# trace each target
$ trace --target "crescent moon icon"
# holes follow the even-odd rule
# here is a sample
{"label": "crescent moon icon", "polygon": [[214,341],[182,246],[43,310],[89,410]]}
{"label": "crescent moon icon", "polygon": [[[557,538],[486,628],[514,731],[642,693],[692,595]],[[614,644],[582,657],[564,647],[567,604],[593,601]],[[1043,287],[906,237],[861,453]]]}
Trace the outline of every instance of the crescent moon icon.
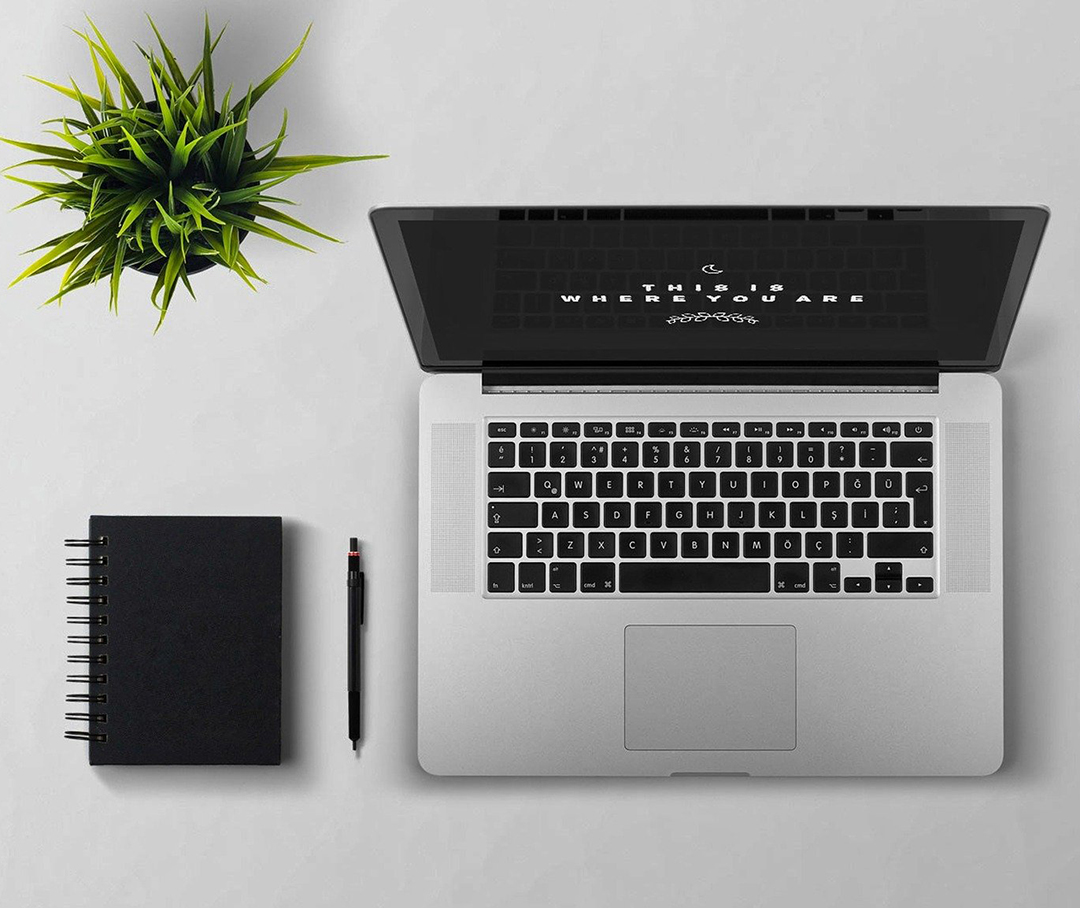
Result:
{"label": "crescent moon icon", "polygon": [[719,274],[723,273],[723,269],[717,269],[713,263],[711,263],[706,265],[701,269],[703,273],[710,274]]}

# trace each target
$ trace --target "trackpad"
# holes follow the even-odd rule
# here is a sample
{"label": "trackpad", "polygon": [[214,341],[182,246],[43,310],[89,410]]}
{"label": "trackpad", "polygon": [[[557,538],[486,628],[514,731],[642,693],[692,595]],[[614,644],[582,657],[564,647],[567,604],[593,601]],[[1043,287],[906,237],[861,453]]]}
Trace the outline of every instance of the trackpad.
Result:
{"label": "trackpad", "polygon": [[792,750],[796,746],[796,633],[793,625],[717,626],[628,626],[625,630],[625,747],[631,750]]}

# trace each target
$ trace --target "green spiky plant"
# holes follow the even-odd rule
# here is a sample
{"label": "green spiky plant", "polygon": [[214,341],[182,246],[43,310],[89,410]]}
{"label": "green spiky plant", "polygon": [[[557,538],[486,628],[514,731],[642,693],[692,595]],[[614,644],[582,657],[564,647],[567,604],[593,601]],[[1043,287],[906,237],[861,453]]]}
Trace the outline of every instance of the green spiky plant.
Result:
{"label": "green spiky plant", "polygon": [[220,101],[216,100],[212,57],[225,29],[214,38],[206,16],[202,58],[188,76],[150,19],[160,54],[137,45],[147,65],[152,89],[146,96],[90,18],[88,31],[75,31],[87,44],[97,83],[97,98],[86,94],[72,79],[70,87],[34,78],[79,105],[80,115],[47,120],[48,131],[60,145],[1,140],[37,156],[13,166],[37,165],[56,169],[64,176],[61,182],[45,182],[6,175],[38,193],[18,207],[49,201],[83,213],[82,226],[28,251],[44,253],[13,281],[13,285],[33,275],[63,269],[59,289],[46,303],[59,303],[68,292],[109,278],[111,311],[118,311],[120,279],[125,267],[158,274],[150,298],[160,314],[155,331],[160,328],[179,283],[194,297],[189,274],[214,264],[229,268],[254,290],[256,281],[265,283],[239,248],[249,233],[308,250],[268,224],[280,225],[330,240],[337,241],[272,206],[292,203],[268,193],[274,186],[319,167],[380,158],[386,155],[341,156],[329,155],[281,156],[279,152],[286,137],[287,110],[276,138],[254,150],[248,141],[249,114],[256,103],[288,71],[303,50],[311,26],[297,47],[280,66],[236,103],[230,103],[231,87]]}

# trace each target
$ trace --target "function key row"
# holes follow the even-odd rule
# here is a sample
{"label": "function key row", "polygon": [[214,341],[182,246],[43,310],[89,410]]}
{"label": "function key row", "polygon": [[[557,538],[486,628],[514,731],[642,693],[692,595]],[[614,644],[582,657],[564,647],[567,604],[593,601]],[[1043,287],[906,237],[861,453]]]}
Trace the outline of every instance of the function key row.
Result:
{"label": "function key row", "polygon": [[848,438],[878,437],[883,438],[929,438],[933,436],[933,422],[901,422],[768,422],[764,421],[732,422],[685,421],[623,422],[580,422],[489,422],[488,433],[489,438],[542,438],[575,438],[583,436],[589,438],[677,438],[737,437],[760,438],[776,437],[787,438],[816,437],[821,438],[843,437]]}

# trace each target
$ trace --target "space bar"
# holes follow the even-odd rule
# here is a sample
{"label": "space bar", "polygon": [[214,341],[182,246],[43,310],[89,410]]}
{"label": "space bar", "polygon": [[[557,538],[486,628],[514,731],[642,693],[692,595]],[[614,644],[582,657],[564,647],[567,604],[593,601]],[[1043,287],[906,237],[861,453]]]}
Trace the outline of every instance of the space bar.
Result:
{"label": "space bar", "polygon": [[625,563],[620,564],[620,591],[650,593],[731,592],[735,593],[768,592],[770,588],[770,569],[768,563],[714,563],[710,562],[694,563]]}

